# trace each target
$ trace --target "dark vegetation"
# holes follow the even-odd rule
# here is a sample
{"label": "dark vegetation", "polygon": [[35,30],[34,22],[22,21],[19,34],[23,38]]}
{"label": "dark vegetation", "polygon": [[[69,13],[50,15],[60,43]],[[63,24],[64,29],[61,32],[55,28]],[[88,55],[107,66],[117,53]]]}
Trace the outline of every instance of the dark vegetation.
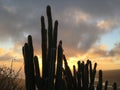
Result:
{"label": "dark vegetation", "polygon": [[[28,37],[28,42],[24,44],[22,51],[23,51],[24,63],[25,74],[25,78],[26,90],[67,90],[108,90],[108,81],[105,82],[105,86],[103,86],[103,74],[102,70],[99,70],[98,75],[98,80],[99,81],[95,82],[96,71],[97,63],[94,63],[94,66],[90,60],[87,60],[87,62],[82,61],[78,61],[78,68],[77,70],[75,66],[73,66],[73,71],[71,71],[66,58],[63,52],[62,42],[60,39],[58,46],[57,45],[57,39],[58,25],[58,21],[56,20],[53,25],[51,10],[50,6],[47,6],[47,10],[48,28],[46,29],[45,23],[44,16],[41,16],[41,26],[42,48],[42,75],[40,74],[40,70],[37,56],[34,56],[34,50],[32,41],[32,37],[30,34]],[[117,83],[113,83],[113,87],[112,85],[113,90],[117,90]]]}
{"label": "dark vegetation", "polygon": [[21,70],[21,68],[16,72],[14,71],[12,67],[13,67],[13,61],[11,64],[11,67],[4,66],[0,67],[0,90],[25,90],[25,86],[22,84],[22,80],[18,78]]}
{"label": "dark vegetation", "polygon": [[[103,72],[102,70],[96,71],[97,65],[97,63],[91,64],[93,63],[89,60],[85,61],[87,62],[82,61],[78,61],[77,63],[78,67],[77,69],[76,66],[73,66],[73,70],[70,70],[68,63],[63,51],[62,42],[60,39],[58,46],[57,45],[58,22],[57,19],[54,23],[54,26],[52,20],[51,10],[50,6],[47,6],[47,10],[48,28],[46,29],[45,23],[44,16],[41,16],[41,25],[42,49],[42,73],[40,73],[40,69],[39,64],[38,57],[34,55],[34,50],[32,41],[32,37],[30,34],[28,37],[28,42],[24,44],[23,48],[22,48],[24,60],[25,80],[25,87],[23,84],[19,84],[24,81],[18,78],[21,70],[21,68],[17,71],[19,72],[15,72],[12,67],[13,66],[13,62],[11,63],[11,67],[5,67],[7,66],[0,67],[0,90],[46,90],[118,90],[117,83],[113,81],[112,77],[117,77],[119,76],[115,75],[114,74],[113,70],[112,73],[108,71],[106,71],[106,73],[103,79]],[[110,83],[109,85],[109,81],[108,81],[104,79],[109,79],[110,81]],[[96,82],[96,77],[97,77],[98,80]],[[111,84],[111,88],[108,86]],[[96,72],[98,75],[96,76]],[[118,78],[118,82],[120,79]],[[103,82],[105,82],[104,84],[103,86]]]}

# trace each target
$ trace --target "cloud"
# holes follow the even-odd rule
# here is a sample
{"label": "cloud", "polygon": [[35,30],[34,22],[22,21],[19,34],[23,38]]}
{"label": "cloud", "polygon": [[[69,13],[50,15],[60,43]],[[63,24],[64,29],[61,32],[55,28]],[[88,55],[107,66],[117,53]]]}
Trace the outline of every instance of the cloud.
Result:
{"label": "cloud", "polygon": [[115,46],[111,51],[110,49],[109,55],[115,57],[113,56],[118,56],[120,58],[119,54],[120,56],[120,43],[115,44]]}
{"label": "cloud", "polygon": [[[79,55],[82,55],[88,53],[95,44],[99,41],[103,34],[108,33],[115,28],[119,27],[119,23],[120,21],[118,18],[119,14],[120,15],[119,11],[120,5],[119,6],[120,1],[118,0],[115,1],[111,0],[98,1],[96,0],[91,1],[79,0],[71,1],[73,0],[67,1],[56,1],[46,0],[42,1],[38,0],[1,0],[0,3],[0,13],[1,11],[0,20],[0,42],[6,42],[10,37],[14,45],[13,49],[17,51],[21,50],[22,45],[27,41],[26,36],[30,34],[33,36],[33,40],[35,49],[36,52],[40,52],[41,45],[41,41],[40,20],[40,16],[44,14],[46,18],[46,10],[45,12],[46,5],[50,4],[52,8],[52,10],[53,20],[58,19],[59,23],[59,29],[58,40],[63,40],[63,47],[71,55],[75,55],[76,52],[81,54]],[[107,52],[106,51],[99,48],[96,48],[97,50],[93,52],[98,53],[104,54]],[[15,49],[16,44],[17,42],[21,46],[19,50]],[[47,22],[46,25],[47,27]]]}
{"label": "cloud", "polygon": [[[60,20],[60,24],[61,24],[59,27],[59,38],[62,39],[65,44],[65,46],[68,46],[75,49],[76,50],[78,50],[82,52],[87,52],[91,47],[93,45],[100,39],[100,37],[104,32],[104,30],[103,30],[96,25],[97,23],[90,22],[92,21],[92,17],[88,14],[83,12],[83,11],[75,9],[66,9],[61,16],[62,20]],[[77,18],[80,18],[78,19],[77,20],[76,22],[76,17]],[[77,11],[77,15],[76,13]]]}
{"label": "cloud", "polygon": [[23,57],[22,59],[22,49],[21,44],[17,44],[17,43],[14,45],[15,46],[8,49],[0,48],[0,61],[9,61],[13,60],[18,61],[22,61]]}
{"label": "cloud", "polygon": [[[28,5],[27,5],[26,1],[23,5],[23,1],[20,2],[16,1],[7,5],[6,6],[7,2],[7,1],[2,4],[4,5],[1,5],[0,12],[1,12],[0,21],[0,31],[1,31],[0,35],[0,39],[7,40],[9,38],[13,38],[11,39],[15,42],[20,40],[20,41],[24,39],[24,32],[28,33],[29,31],[29,34],[37,35],[37,33],[39,29],[39,18],[38,16],[40,15],[36,7],[32,7]],[[14,0],[10,0],[12,1]]]}
{"label": "cloud", "polygon": [[110,30],[110,31],[115,28],[119,27],[119,22],[116,22],[118,21],[113,19],[109,19],[107,20],[101,20],[97,22],[97,26],[102,29],[108,31],[106,30]]}
{"label": "cloud", "polygon": [[0,60],[4,61],[12,59],[10,53],[8,53],[8,51],[2,48],[0,48]]}

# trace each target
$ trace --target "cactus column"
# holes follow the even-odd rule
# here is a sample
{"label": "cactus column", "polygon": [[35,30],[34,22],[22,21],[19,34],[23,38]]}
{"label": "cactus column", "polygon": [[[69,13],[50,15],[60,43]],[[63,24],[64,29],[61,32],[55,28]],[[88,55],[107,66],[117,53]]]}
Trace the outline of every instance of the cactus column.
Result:
{"label": "cactus column", "polygon": [[62,66],[63,52],[62,45],[62,41],[60,41],[58,47],[58,53],[57,66],[56,79],[55,86],[55,90],[63,90],[62,85],[63,84],[62,81]]}
{"label": "cactus column", "polygon": [[34,75],[34,71],[33,58],[34,55],[33,50],[32,40],[32,36],[29,35],[28,38],[28,43],[25,43],[24,47],[23,45],[23,50],[24,62],[25,76],[26,80],[25,78],[26,90],[35,90],[35,86]]}

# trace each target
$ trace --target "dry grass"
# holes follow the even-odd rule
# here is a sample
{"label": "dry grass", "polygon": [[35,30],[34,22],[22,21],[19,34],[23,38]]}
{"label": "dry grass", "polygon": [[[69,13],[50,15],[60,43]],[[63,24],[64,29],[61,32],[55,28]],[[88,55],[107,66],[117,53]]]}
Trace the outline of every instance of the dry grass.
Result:
{"label": "dry grass", "polygon": [[13,65],[13,61],[11,64],[11,67],[4,66],[0,67],[0,90],[25,90],[25,89],[24,85],[22,85],[19,83],[23,80],[18,79],[19,74],[21,70],[21,68],[16,72],[15,72],[12,67]]}

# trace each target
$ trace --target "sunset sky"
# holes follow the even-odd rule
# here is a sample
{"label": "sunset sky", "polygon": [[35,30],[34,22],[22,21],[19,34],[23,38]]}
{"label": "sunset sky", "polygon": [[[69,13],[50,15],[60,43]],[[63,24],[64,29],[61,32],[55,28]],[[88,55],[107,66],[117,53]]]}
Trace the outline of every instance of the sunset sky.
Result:
{"label": "sunset sky", "polygon": [[64,52],[68,60],[69,64],[70,65],[77,64],[75,63],[79,60],[85,60],[89,59],[93,61],[94,64],[94,62],[98,62],[98,69],[108,70],[111,69],[120,69],[120,0],[0,0],[0,65],[6,64],[4,63],[11,64],[10,63],[13,58],[16,66],[16,67],[21,66],[23,66],[22,61],[23,63],[22,51],[22,47],[27,40],[27,37],[30,33],[33,37],[34,47],[36,56],[37,55],[39,55],[39,59],[41,59],[41,27],[40,18],[43,14],[46,18],[46,5],[50,5],[52,9],[52,14],[54,22],[57,19],[59,23],[58,41],[62,39],[63,43]]}

